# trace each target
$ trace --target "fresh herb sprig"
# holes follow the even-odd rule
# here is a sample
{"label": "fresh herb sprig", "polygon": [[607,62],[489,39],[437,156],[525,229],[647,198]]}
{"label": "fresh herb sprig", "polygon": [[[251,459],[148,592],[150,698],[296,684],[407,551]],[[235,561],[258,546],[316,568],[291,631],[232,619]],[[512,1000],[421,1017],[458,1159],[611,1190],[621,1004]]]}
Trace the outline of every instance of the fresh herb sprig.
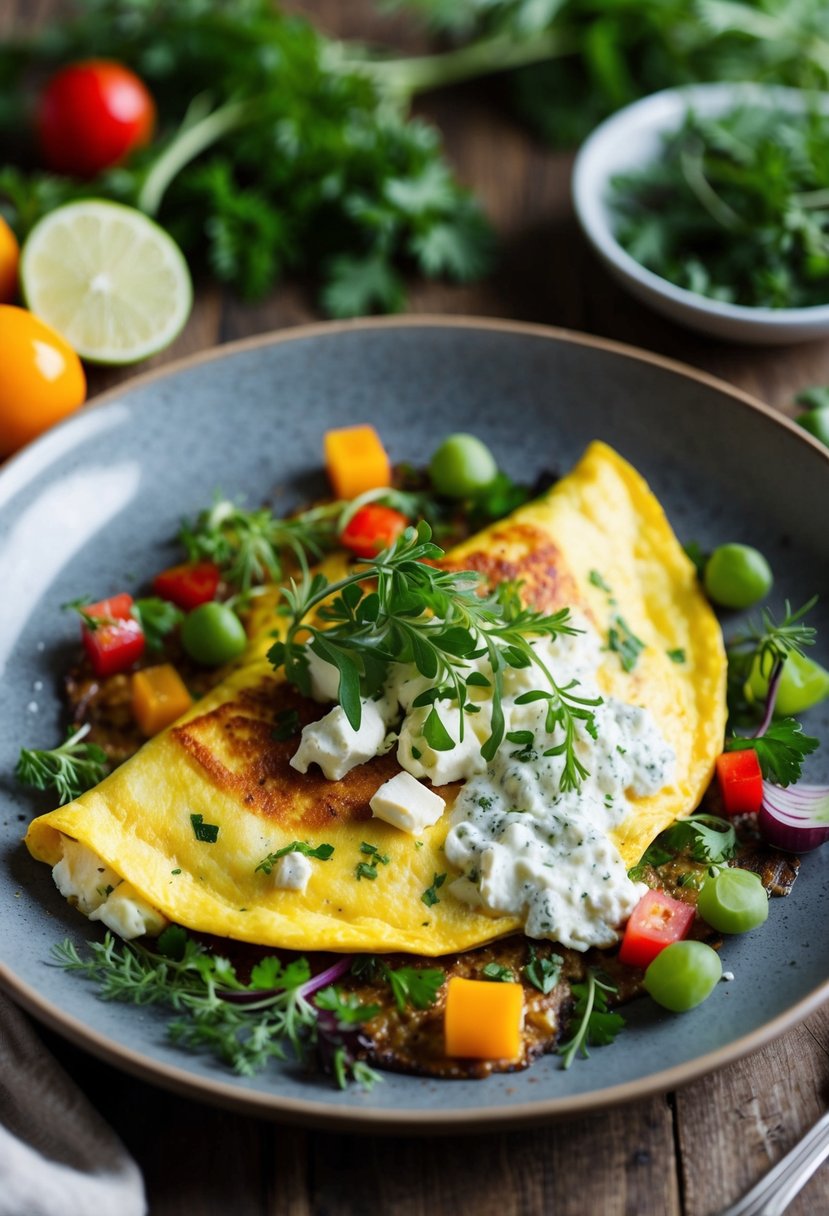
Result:
{"label": "fresh herb sprig", "polygon": [[[465,714],[476,708],[468,702],[470,686],[490,687],[492,699],[491,732],[480,751],[491,760],[504,738],[505,724],[502,702],[504,672],[509,668],[536,667],[546,688],[521,695],[519,704],[545,697],[548,703],[546,730],[561,728],[565,739],[547,753],[565,755],[562,789],[576,788],[586,773],[575,753],[576,725],[581,720],[589,731],[595,730],[594,710],[601,700],[580,697],[574,692],[575,682],[560,686],[529,639],[577,634],[566,608],[549,615],[522,606],[516,588],[503,584],[493,596],[480,595],[480,576],[474,571],[444,571],[431,564],[445,555],[432,541],[429,525],[423,522],[401,534],[395,545],[333,584],[320,573],[307,573],[282,591],[290,619],[285,639],[272,646],[268,658],[303,692],[309,692],[307,648],[339,671],[338,699],[353,729],[360,728],[362,699],[380,692],[392,663],[411,663],[432,685],[412,705],[431,707],[423,726],[424,739],[436,750],[449,750],[455,745],[440,716],[440,702],[449,701],[458,706],[462,739]],[[492,678],[469,669],[469,661],[486,655]],[[368,579],[376,581],[372,590],[363,586]]]}
{"label": "fresh herb sprig", "polygon": [[751,748],[756,751],[763,776],[780,786],[787,786],[799,780],[802,772],[802,763],[805,757],[815,751],[819,745],[818,740],[804,733],[801,723],[791,716],[770,722],[762,734],[750,737],[730,736],[725,741],[725,751],[745,750]]}
{"label": "fresh herb sprig", "polygon": [[17,779],[22,783],[41,790],[54,789],[59,797],[61,805],[73,800],[99,783],[107,775],[108,757],[102,748],[95,744],[82,742],[91,729],[88,723],[75,730],[70,730],[65,741],[55,749],[21,749],[15,772]]}
{"label": "fresh herb sprig", "polygon": [[728,705],[730,717],[734,722],[745,722],[756,714],[756,708],[746,699],[745,686],[755,668],[771,687],[788,655],[794,653],[803,656],[805,648],[814,645],[816,634],[814,627],[806,624],[804,619],[816,604],[818,598],[812,597],[796,611],[792,610],[790,602],[786,599],[783,618],[778,624],[770,609],[764,609],[759,620],[751,620],[744,629],[727,642],[728,672]]}
{"label": "fresh herb sprig", "polygon": [[790,112],[755,104],[738,107],[717,118],[688,112],[679,130],[665,137],[659,158],[645,168],[613,179],[610,201],[616,216],[619,243],[642,265],[682,288],[725,302],[756,307],[787,308],[824,304],[829,298],[829,194],[826,189],[825,152],[828,126],[826,116],[812,111],[793,122]]}
{"label": "fresh herb sprig", "polygon": [[303,570],[307,570],[309,563],[322,557],[336,542],[338,520],[342,512],[342,504],[330,504],[308,510],[292,517],[279,518],[266,507],[250,510],[222,497],[218,497],[212,506],[199,514],[193,522],[184,521],[178,536],[191,560],[210,560],[219,566],[227,582],[243,592],[268,580],[278,581],[283,577],[286,556],[290,554]]}
{"label": "fresh herb sprig", "polygon": [[737,837],[733,825],[727,820],[709,814],[697,814],[689,818],[679,820],[664,831],[649,845],[639,862],[628,870],[630,878],[637,881],[644,877],[649,867],[659,868],[685,851],[693,861],[710,865],[720,865],[733,858],[737,850]]}
{"label": "fresh herb sprig", "polygon": [[592,969],[588,969],[586,981],[582,983],[574,983],[571,990],[575,999],[574,1018],[577,1024],[574,1032],[569,1039],[557,1047],[557,1053],[562,1056],[562,1066],[567,1070],[579,1054],[586,1059],[589,1055],[588,1046],[604,1046],[612,1043],[626,1024],[622,1016],[608,1009],[608,996],[617,993],[618,989],[609,979]]}
{"label": "fresh herb sprig", "polygon": [[[137,942],[119,942],[108,932],[102,942],[89,942],[90,958],[82,958],[69,938],[52,949],[55,963],[96,983],[100,999],[143,1005],[162,1005],[179,1015],[167,1026],[172,1041],[190,1050],[210,1052],[243,1076],[259,1072],[271,1061],[294,1057],[305,1064],[311,1062],[320,1045],[320,1009],[333,1012],[323,1027],[327,1040],[367,1020],[378,1010],[352,1002],[346,1013],[340,1003],[333,1007],[330,989],[321,986],[347,971],[351,960],[343,960],[319,976],[312,977],[307,959],[299,957],[284,965],[277,957],[266,957],[253,967],[249,983],[240,981],[230,960],[209,951],[178,926],[170,926],[160,937],[155,951]],[[365,1084],[371,1070],[351,1057],[348,1072]],[[345,1069],[334,1070],[339,1083],[346,1082]]]}
{"label": "fresh herb sprig", "polygon": [[440,968],[406,967],[390,969],[382,957],[374,955],[357,956],[351,966],[351,972],[356,978],[374,983],[386,981],[391,989],[398,1011],[402,1013],[409,1007],[419,1010],[430,1008],[436,1003],[438,993],[446,979],[445,972]]}
{"label": "fresh herb sprig", "polygon": [[548,956],[539,955],[535,947],[530,943],[528,947],[529,956],[528,961],[522,970],[522,975],[524,979],[544,995],[548,995],[559,982],[564,962],[563,957],[557,953],[553,953]]}

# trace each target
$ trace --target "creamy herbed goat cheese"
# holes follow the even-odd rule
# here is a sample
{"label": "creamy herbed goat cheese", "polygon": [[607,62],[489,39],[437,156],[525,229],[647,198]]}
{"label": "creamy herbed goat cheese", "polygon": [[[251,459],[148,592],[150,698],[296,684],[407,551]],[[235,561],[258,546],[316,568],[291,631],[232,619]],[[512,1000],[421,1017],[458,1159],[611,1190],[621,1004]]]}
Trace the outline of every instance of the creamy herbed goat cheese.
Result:
{"label": "creamy herbed goat cheese", "polygon": [[[492,700],[488,689],[470,685],[468,693],[476,712],[461,714],[456,703],[438,701],[439,717],[455,746],[442,750],[431,747],[422,732],[431,707],[413,705],[430,684],[411,664],[394,664],[382,700],[364,702],[364,711],[373,720],[382,713],[387,728],[397,727],[397,761],[410,775],[437,785],[464,781],[453,808],[445,848],[447,860],[462,873],[448,888],[454,896],[488,914],[520,916],[527,936],[552,940],[579,950],[613,944],[645,888],[629,879],[622,857],[608,834],[631,812],[631,797],[654,794],[671,781],[676,757],[647,709],[612,698],[602,698],[595,677],[601,662],[602,642],[586,618],[572,620],[582,632],[575,635],[533,639],[534,650],[561,688],[577,681],[577,696],[595,701],[592,725],[576,720],[573,751],[586,773],[576,789],[561,789],[566,755],[556,754],[564,740],[564,726],[546,730],[547,701],[518,704],[521,694],[548,687],[540,665],[505,670],[502,701],[506,738],[489,764],[481,755],[481,746],[491,731]],[[338,722],[338,770],[343,773],[366,759],[363,733]],[[297,756],[303,764],[317,748],[316,736],[326,734],[326,725],[306,726]],[[484,656],[464,665],[464,676],[476,671],[491,679],[492,672]],[[520,731],[521,743],[509,741]],[[348,730],[355,736],[349,749]]]}

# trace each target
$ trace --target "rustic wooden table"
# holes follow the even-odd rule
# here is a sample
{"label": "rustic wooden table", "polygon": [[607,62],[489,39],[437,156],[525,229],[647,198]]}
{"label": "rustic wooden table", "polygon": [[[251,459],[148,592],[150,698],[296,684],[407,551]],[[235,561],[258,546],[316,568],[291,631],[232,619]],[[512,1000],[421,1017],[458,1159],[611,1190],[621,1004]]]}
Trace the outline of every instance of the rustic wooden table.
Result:
{"label": "rustic wooden table", "polygon": [[[144,1170],[153,1216],[353,1216],[373,1212],[415,1216],[427,1212],[506,1216],[541,1212],[564,1216],[709,1216],[747,1191],[822,1113],[829,1090],[829,1012],[825,1008],[760,1052],[676,1093],[564,1123],[496,1135],[436,1139],[362,1137],[299,1130],[212,1109],[134,1080],[48,1034],[48,1044],[124,1140]],[[497,84],[449,90],[425,100],[418,109],[442,130],[448,153],[461,178],[476,191],[501,237],[501,259],[488,281],[465,288],[414,284],[409,305],[411,312],[497,316],[545,323],[617,339],[677,358],[721,377],[789,414],[796,390],[829,380],[829,343],[783,348],[750,348],[716,343],[677,328],[633,302],[613,284],[588,251],[575,223],[569,197],[570,157],[535,143],[499,108]],[[191,322],[175,346],[153,362],[160,364],[218,343],[318,318],[312,296],[302,288],[289,284],[258,305],[245,305],[208,286],[200,289]],[[397,47],[421,47],[419,36],[402,21],[378,20],[368,0],[294,0],[293,4],[334,34],[391,42]],[[0,34],[48,17],[61,7],[58,0],[0,0]],[[816,1176],[789,1210],[795,1216],[829,1211],[828,1169]],[[120,381],[126,374],[101,370],[90,377],[93,394]]]}

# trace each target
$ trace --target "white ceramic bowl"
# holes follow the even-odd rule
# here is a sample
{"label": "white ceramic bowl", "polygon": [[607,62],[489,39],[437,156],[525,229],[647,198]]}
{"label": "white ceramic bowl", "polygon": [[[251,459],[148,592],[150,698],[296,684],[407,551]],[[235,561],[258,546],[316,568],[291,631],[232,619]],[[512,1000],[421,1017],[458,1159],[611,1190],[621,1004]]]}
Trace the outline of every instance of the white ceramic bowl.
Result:
{"label": "white ceramic bowl", "polygon": [[[675,285],[642,266],[615,239],[608,199],[610,178],[649,164],[661,151],[662,135],[678,128],[689,106],[703,116],[719,115],[741,104],[772,106],[791,111],[794,116],[804,113],[810,97],[798,89],[743,83],[700,84],[656,93],[628,106],[602,123],[583,144],[575,162],[572,187],[575,210],[586,236],[611,273],[636,297],[679,323],[726,340],[760,344],[784,344],[829,336],[829,304],[803,308],[777,309],[736,305],[716,301]],[[820,95],[820,105],[829,114],[829,95]]]}

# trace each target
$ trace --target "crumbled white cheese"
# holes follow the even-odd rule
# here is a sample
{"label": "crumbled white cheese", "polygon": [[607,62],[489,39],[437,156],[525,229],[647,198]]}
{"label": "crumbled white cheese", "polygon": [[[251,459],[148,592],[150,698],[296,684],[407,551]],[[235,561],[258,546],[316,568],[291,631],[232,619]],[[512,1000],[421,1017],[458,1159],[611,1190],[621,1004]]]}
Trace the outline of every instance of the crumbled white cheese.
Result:
{"label": "crumbled white cheese", "polygon": [[60,893],[77,907],[87,917],[106,900],[111,892],[121,881],[120,876],[103,862],[101,858],[85,845],[66,836],[62,836],[62,857],[53,868],[52,875]]}
{"label": "crumbled white cheese", "polygon": [[308,857],[298,852],[291,852],[280,858],[273,870],[274,885],[281,889],[294,890],[304,893],[306,889],[313,870],[312,864]]}
{"label": "crumbled white cheese", "polygon": [[323,703],[337,700],[339,684],[339,671],[334,665],[322,659],[307,647],[306,652],[311,697],[315,700]]}
{"label": "crumbled white cheese", "polygon": [[731,971],[725,971],[722,973],[721,980],[723,982],[730,982],[734,980],[734,973]]}
{"label": "crumbled white cheese", "polygon": [[306,773],[311,764],[317,763],[329,780],[340,780],[353,768],[368,761],[381,752],[386,738],[386,722],[376,702],[363,699],[360,728],[355,731],[348,721],[342,706],[337,706],[319,720],[304,727],[299,746],[290,763],[298,772]]}
{"label": "crumbled white cheese", "polygon": [[104,902],[89,915],[89,919],[100,921],[126,941],[147,934],[157,937],[167,925],[167,919],[140,896],[136,889],[129,882],[121,881]]}
{"label": "crumbled white cheese", "polygon": [[374,816],[403,831],[416,835],[439,820],[445,809],[445,804],[442,798],[413,777],[410,773],[403,771],[381,785],[370,801],[370,807]]}

